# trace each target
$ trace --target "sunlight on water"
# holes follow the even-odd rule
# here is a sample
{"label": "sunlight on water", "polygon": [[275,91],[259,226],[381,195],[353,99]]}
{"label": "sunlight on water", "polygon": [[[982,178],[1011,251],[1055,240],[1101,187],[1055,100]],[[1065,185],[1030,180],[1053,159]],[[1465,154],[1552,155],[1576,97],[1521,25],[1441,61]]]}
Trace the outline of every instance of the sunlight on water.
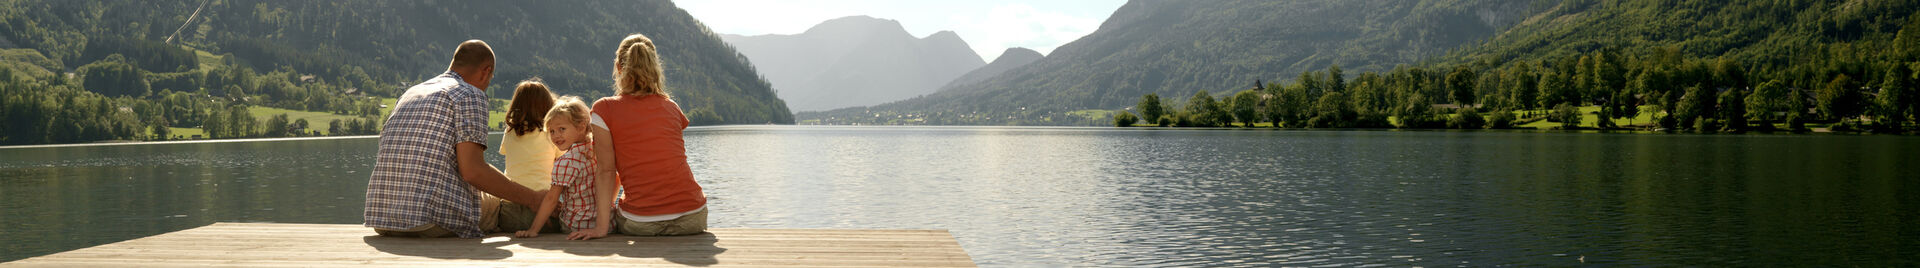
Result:
{"label": "sunlight on water", "polygon": [[[1920,250],[1920,181],[1914,181],[1920,138],[1879,136],[1645,135],[1461,132],[1203,130],[1134,130],[1087,128],[733,126],[693,128],[686,135],[691,165],[709,197],[713,227],[774,228],[903,228],[949,229],[982,265],[1251,266],[1469,266],[1668,265],[1691,266],[1911,266]],[[374,139],[0,149],[0,227],[0,261],[17,259],[227,221],[358,224]]]}

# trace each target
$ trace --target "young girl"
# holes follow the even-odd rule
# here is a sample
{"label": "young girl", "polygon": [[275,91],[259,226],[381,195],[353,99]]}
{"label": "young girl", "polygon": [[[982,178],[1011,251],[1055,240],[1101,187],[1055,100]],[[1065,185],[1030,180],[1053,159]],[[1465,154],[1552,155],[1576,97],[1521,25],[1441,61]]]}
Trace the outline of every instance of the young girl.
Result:
{"label": "young girl", "polygon": [[560,98],[557,104],[546,115],[546,128],[553,145],[565,152],[552,164],[551,188],[543,198],[530,228],[517,232],[518,237],[536,237],[549,217],[553,216],[557,205],[560,210],[558,216],[564,232],[592,229],[595,222],[595,163],[590,156],[593,140],[589,135],[587,125],[590,112],[588,106],[576,97],[568,96]]}
{"label": "young girl", "polygon": [[[503,172],[510,180],[536,191],[547,190],[552,164],[559,152],[550,142],[547,132],[544,127],[546,114],[554,105],[555,98],[548,87],[538,78],[532,78],[520,82],[516,87],[505,118],[506,132],[502,137],[499,153],[504,156],[505,164]],[[532,215],[520,214],[519,219],[495,220],[496,213],[490,212],[499,207],[501,199],[488,196],[482,202],[483,213],[482,228],[497,226],[501,230],[517,230],[525,227],[524,218]],[[522,206],[536,206],[539,204],[518,204]]]}
{"label": "young girl", "polygon": [[538,78],[521,81],[516,88],[504,120],[506,124],[506,134],[502,136],[500,152],[505,158],[505,172],[509,179],[535,191],[546,190],[551,165],[559,153],[550,143],[549,135],[545,128],[546,116],[554,106],[555,98],[547,86]]}

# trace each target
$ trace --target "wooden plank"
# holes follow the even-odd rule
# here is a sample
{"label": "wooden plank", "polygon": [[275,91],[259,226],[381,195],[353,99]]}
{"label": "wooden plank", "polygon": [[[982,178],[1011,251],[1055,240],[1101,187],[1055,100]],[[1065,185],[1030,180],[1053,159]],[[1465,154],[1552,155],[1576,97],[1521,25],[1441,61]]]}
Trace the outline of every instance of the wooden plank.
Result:
{"label": "wooden plank", "polygon": [[566,241],[563,234],[546,234],[536,238],[512,238],[499,233],[483,239],[438,238],[432,239],[378,237],[369,229],[358,225],[326,224],[218,223],[207,226],[5,263],[0,266],[95,266],[135,264],[141,266],[244,266],[248,267],[321,266],[643,266],[783,267],[788,266],[848,267],[971,267],[976,265],[947,230],[756,229],[714,229],[705,234],[673,237],[646,237],[616,236],[588,241]]}

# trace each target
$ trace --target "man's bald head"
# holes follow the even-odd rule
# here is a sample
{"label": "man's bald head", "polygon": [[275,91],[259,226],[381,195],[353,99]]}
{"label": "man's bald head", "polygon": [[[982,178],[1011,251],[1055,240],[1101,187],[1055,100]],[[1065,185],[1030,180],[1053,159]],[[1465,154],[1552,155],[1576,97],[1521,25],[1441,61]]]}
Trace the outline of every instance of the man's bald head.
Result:
{"label": "man's bald head", "polygon": [[456,49],[448,70],[458,73],[469,83],[484,90],[488,87],[494,68],[495,56],[489,45],[483,41],[475,39],[462,42]]}

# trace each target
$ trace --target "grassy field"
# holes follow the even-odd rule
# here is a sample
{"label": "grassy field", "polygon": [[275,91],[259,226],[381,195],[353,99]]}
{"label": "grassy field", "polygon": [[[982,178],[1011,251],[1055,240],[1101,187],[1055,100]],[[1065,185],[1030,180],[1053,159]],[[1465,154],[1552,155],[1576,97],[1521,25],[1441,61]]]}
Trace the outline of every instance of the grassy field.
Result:
{"label": "grassy field", "polygon": [[47,58],[36,50],[32,49],[20,48],[22,49],[0,49],[0,68],[7,68],[13,71],[17,77],[44,77],[52,75],[57,72],[61,71],[55,62]]}

